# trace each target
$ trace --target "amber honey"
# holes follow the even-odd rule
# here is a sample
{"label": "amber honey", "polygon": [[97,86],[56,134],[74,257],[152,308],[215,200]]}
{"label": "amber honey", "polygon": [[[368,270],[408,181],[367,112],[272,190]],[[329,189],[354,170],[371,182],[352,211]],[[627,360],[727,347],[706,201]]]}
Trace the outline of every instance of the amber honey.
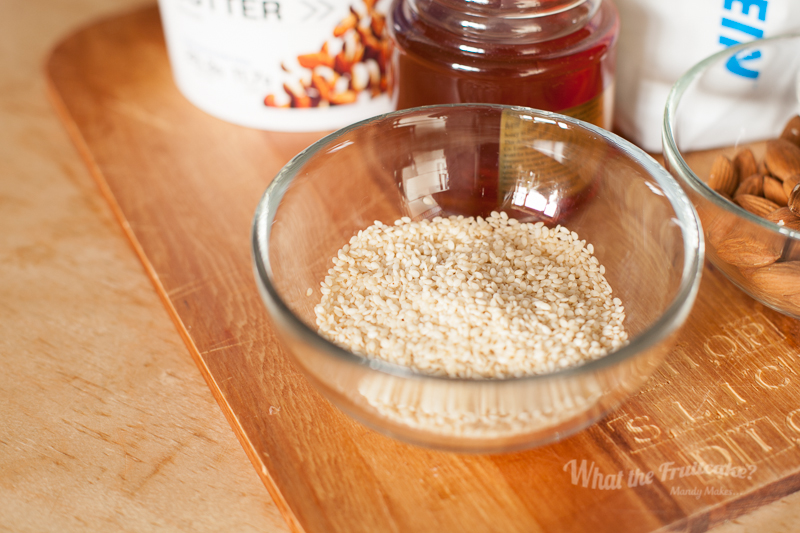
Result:
{"label": "amber honey", "polygon": [[398,0],[392,8],[391,33],[395,46],[392,65],[398,109],[434,104],[457,103],[492,103],[518,105],[562,113],[610,129],[612,115],[616,41],[619,27],[617,10],[610,0],[555,0],[532,3],[535,7],[525,8],[525,4],[503,0],[491,0],[483,3],[460,0]]}

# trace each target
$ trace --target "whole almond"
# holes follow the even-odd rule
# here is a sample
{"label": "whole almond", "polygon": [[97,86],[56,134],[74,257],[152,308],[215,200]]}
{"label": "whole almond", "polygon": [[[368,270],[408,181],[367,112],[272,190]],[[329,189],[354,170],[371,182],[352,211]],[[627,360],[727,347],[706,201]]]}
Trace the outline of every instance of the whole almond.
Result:
{"label": "whole almond", "polygon": [[741,180],[739,185],[734,194],[734,197],[743,194],[748,194],[756,196],[763,196],[764,192],[764,176],[757,174],[753,174],[745,179]]}
{"label": "whole almond", "polygon": [[348,30],[355,28],[358,23],[358,19],[355,14],[351,12],[343,19],[339,23],[333,30],[333,35],[336,37],[340,37],[344,35]]}
{"label": "whole almond", "polygon": [[[765,198],[747,194],[741,194],[734,199],[736,203],[746,210],[760,217],[765,217],[770,213],[780,208],[781,206]],[[798,197],[800,200],[800,195]]]}
{"label": "whole almond", "polygon": [[796,115],[788,121],[780,137],[789,141],[798,146],[800,146],[800,116]]}
{"label": "whole almond", "polygon": [[800,218],[791,212],[791,210],[787,207],[782,207],[767,215],[765,219],[778,225],[786,227],[795,230],[800,231]]}
{"label": "whole almond", "polygon": [[785,139],[781,139],[768,140],[764,161],[771,174],[781,180],[784,180],[796,174],[800,174],[800,147]]}
{"label": "whole almond", "polygon": [[708,184],[712,189],[721,194],[732,196],[737,189],[739,180],[736,169],[731,161],[723,155],[718,155],[713,164],[709,175]]}
{"label": "whole almond", "polygon": [[313,69],[318,66],[326,66],[332,69],[334,62],[334,58],[326,53],[319,52],[315,53],[310,53],[297,56],[298,63],[304,68]]}
{"label": "whole almond", "polygon": [[800,183],[798,183],[792,190],[789,195],[788,202],[788,207],[795,215],[800,216]]}
{"label": "whole almond", "polygon": [[769,176],[764,178],[763,191],[764,197],[774,202],[780,206],[786,206],[788,202],[788,195],[784,192],[783,183],[776,178]]}
{"label": "whole almond", "polygon": [[718,257],[729,264],[740,267],[761,267],[775,263],[783,254],[785,238],[779,239],[772,238],[765,240],[753,236],[735,235],[721,241],[715,251]]}
{"label": "whole almond", "polygon": [[751,283],[759,290],[776,297],[790,297],[800,294],[800,261],[793,261],[789,262],[776,263],[756,270],[750,276]]}
{"label": "whole almond", "polygon": [[784,191],[788,198],[790,195],[792,190],[800,181],[800,174],[796,174],[789,177],[783,180],[783,185]]}
{"label": "whole almond", "polygon": [[736,155],[733,160],[734,167],[736,168],[740,180],[758,173],[758,166],[755,158],[752,152],[748,147],[739,151]]}
{"label": "whole almond", "polygon": [[330,103],[334,105],[350,104],[356,101],[357,95],[356,91],[349,90],[345,91],[331,94],[330,99]]}
{"label": "whole almond", "polygon": [[316,69],[312,74],[311,82],[313,87],[316,88],[320,95],[321,100],[326,101],[330,101],[330,95],[332,91],[333,87],[333,83],[329,82],[324,76],[319,73],[321,69]]}
{"label": "whole almond", "polygon": [[779,259],[782,255],[786,238],[774,232],[770,232],[741,221],[734,216],[723,215],[704,222],[705,233],[708,246],[721,260],[729,264],[742,268],[760,267],[772,264]]}

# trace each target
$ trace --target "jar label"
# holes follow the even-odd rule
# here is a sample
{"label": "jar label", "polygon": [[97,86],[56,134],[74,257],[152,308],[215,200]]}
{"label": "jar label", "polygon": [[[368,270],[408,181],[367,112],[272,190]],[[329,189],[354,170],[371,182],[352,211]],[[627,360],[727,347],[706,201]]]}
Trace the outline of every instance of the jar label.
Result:
{"label": "jar label", "polygon": [[566,115],[595,125],[610,131],[612,127],[615,88],[613,82],[597,96],[577,106],[564,110],[559,111],[560,114]]}
{"label": "jar label", "polygon": [[169,55],[176,83],[183,94],[193,103],[210,114],[231,122],[257,128],[284,131],[318,131],[334,129],[394,109],[388,93],[386,69],[390,46],[385,26],[388,1],[356,0],[159,0]]}
{"label": "jar label", "polygon": [[501,205],[528,213],[537,219],[555,222],[578,204],[594,190],[595,179],[606,143],[578,134],[571,125],[553,118],[523,115],[517,110],[504,110],[501,121],[498,194]]}

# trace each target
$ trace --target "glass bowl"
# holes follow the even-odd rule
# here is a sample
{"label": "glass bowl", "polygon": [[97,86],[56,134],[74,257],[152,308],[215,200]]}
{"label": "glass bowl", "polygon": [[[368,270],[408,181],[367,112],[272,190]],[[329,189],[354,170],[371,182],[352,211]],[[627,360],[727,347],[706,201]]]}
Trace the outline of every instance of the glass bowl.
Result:
{"label": "glass bowl", "polygon": [[779,137],[787,121],[798,112],[798,88],[800,68],[800,34],[775,37],[731,47],[700,62],[679,79],[670,92],[666,106],[662,134],[665,165],[686,189],[702,221],[708,259],[736,285],[751,297],[769,307],[789,316],[800,318],[800,232],[753,214],[711,188],[708,182],[715,159],[721,154],[732,161],[746,149],[750,149],[757,161],[763,161],[767,141]]}
{"label": "glass bowl", "polygon": [[[666,171],[640,149],[605,130],[565,116],[526,108],[484,104],[460,104],[415,108],[375,117],[335,132],[302,151],[281,170],[266,191],[255,213],[252,241],[256,280],[273,324],[304,374],[333,404],[362,423],[392,437],[426,447],[463,452],[501,452],[537,446],[563,438],[595,422],[644,383],[667,354],[694,301],[703,263],[703,245],[696,213],[682,189]],[[416,220],[446,215],[485,216],[499,210],[518,220],[561,223],[594,245],[594,254],[606,268],[606,278],[625,307],[629,343],[610,354],[583,365],[546,374],[504,379],[458,379],[423,375],[404,367],[366,358],[339,347],[318,334],[314,309],[321,297],[320,286],[338,250],[358,231],[380,221],[389,225],[404,215]]]}

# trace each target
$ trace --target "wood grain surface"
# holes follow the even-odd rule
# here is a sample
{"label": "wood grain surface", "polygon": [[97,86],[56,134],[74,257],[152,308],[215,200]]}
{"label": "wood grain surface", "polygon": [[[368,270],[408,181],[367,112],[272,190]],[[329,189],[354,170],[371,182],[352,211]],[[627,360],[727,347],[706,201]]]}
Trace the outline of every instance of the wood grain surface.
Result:
{"label": "wood grain surface", "polygon": [[[707,267],[698,302],[672,356],[644,390],[603,421],[563,442],[527,452],[492,456],[447,454],[411,447],[377,434],[350,420],[319,396],[295,369],[275,337],[252,280],[248,237],[254,208],[271,177],[289,158],[321,134],[280,134],[239,128],[203,114],[182,98],[172,83],[156,8],[152,7],[97,23],[63,41],[46,64],[53,100],[81,153],[146,268],[210,388],[291,529],[305,532],[406,531],[652,531],[663,529],[698,531],[800,489],[800,409],[800,358],[797,351],[798,323],[762,307],[737,291],[713,269]],[[602,485],[618,476],[620,488]]]}
{"label": "wood grain surface", "polygon": [[13,533],[134,532],[174,531],[211,532],[227,531],[280,533],[288,530],[196,368],[142,268],[48,101],[43,65],[56,40],[97,18],[142,6],[141,0],[33,0],[0,4],[0,256],[0,531]]}

